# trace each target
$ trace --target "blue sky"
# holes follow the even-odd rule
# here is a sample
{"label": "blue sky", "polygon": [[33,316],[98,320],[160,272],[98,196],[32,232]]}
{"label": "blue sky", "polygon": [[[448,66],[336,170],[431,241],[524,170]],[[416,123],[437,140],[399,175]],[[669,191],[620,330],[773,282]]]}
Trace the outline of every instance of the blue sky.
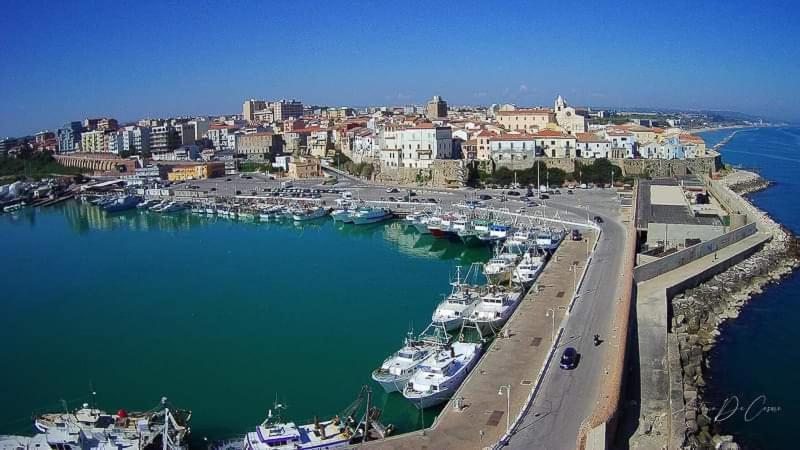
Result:
{"label": "blue sky", "polygon": [[0,17],[0,49],[4,59],[0,77],[0,136],[26,134],[90,116],[111,116],[123,120],[184,114],[237,113],[244,98],[298,98],[308,104],[359,105],[419,103],[438,93],[452,104],[484,104],[512,102],[522,105],[550,104],[558,93],[574,105],[592,105],[727,109],[800,121],[800,52],[797,42],[800,26],[800,5],[789,2],[715,1],[622,2],[586,1],[530,2],[440,1],[436,2],[304,1],[275,2],[65,1],[8,0]]}

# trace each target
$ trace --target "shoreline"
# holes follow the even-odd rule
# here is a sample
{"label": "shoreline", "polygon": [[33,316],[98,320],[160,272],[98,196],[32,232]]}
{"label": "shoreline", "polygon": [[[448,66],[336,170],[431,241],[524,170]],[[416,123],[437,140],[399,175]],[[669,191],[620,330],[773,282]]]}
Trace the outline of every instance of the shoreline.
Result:
{"label": "shoreline", "polygon": [[705,400],[707,382],[704,377],[704,370],[711,367],[710,353],[720,336],[723,324],[738,317],[744,307],[771,285],[779,283],[800,268],[797,239],[792,232],[755,206],[746,195],[768,188],[772,183],[751,172],[736,171],[725,177],[723,181],[731,191],[742,197],[753,213],[758,216],[759,228],[773,235],[771,240],[757,252],[701,284],[676,295],[671,299],[673,310],[671,325],[678,338],[683,379],[684,398],[686,405],[686,439],[691,448],[717,448],[722,444],[728,449],[739,448],[733,441],[733,436],[720,434],[720,426],[713,421],[714,411]]}

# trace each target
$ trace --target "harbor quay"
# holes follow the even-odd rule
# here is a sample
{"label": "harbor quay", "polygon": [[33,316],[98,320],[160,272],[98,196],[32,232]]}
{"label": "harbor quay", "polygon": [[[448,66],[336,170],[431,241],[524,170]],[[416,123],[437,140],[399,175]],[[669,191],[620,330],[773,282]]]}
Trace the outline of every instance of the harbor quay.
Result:
{"label": "harbor quay", "polygon": [[476,449],[494,446],[503,438],[526,407],[532,395],[538,388],[544,370],[557,370],[557,357],[564,345],[559,346],[556,352],[551,352],[551,345],[559,336],[578,282],[573,274],[580,278],[590,254],[587,249],[593,246],[598,237],[597,231],[587,231],[583,241],[564,240],[503,330],[491,344],[477,366],[448,403],[430,428],[364,444],[364,448],[411,449]]}

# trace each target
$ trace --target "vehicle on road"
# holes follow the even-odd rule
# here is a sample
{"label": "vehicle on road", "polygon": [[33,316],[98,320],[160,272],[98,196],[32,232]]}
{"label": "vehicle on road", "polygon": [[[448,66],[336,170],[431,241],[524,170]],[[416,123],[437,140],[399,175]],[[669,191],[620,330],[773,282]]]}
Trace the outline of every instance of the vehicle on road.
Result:
{"label": "vehicle on road", "polygon": [[594,216],[593,220],[594,220],[595,223],[600,224],[604,222],[602,218],[603,217],[598,216]]}
{"label": "vehicle on road", "polygon": [[436,199],[434,198],[429,198],[428,197],[427,202],[432,203],[438,203]]}
{"label": "vehicle on road", "polygon": [[507,195],[512,196],[520,196],[520,193],[512,190],[507,192]]}
{"label": "vehicle on road", "polygon": [[398,189],[394,188],[387,188],[386,191],[388,193],[398,193],[399,191]]}
{"label": "vehicle on road", "polygon": [[559,365],[561,369],[569,370],[573,369],[577,366],[579,355],[576,349],[572,347],[567,347],[563,352],[560,361]]}
{"label": "vehicle on road", "polygon": [[480,196],[479,194],[479,199],[482,200],[488,200],[492,199],[492,196],[487,194],[481,194]]}
{"label": "vehicle on road", "polygon": [[574,191],[572,189],[568,189],[567,192],[567,194],[571,194],[570,195],[574,194]]}
{"label": "vehicle on road", "polygon": [[542,200],[549,199],[549,195],[547,194],[541,193],[543,194],[540,194],[539,198]]}

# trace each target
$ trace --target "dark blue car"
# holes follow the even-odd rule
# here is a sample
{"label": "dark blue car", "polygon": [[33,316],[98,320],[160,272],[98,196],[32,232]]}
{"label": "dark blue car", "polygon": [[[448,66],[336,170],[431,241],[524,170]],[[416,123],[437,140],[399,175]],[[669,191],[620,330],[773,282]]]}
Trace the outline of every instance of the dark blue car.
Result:
{"label": "dark blue car", "polygon": [[578,359],[579,355],[576,349],[572,347],[567,347],[562,354],[560,362],[560,368],[568,370],[573,369],[577,366]]}

